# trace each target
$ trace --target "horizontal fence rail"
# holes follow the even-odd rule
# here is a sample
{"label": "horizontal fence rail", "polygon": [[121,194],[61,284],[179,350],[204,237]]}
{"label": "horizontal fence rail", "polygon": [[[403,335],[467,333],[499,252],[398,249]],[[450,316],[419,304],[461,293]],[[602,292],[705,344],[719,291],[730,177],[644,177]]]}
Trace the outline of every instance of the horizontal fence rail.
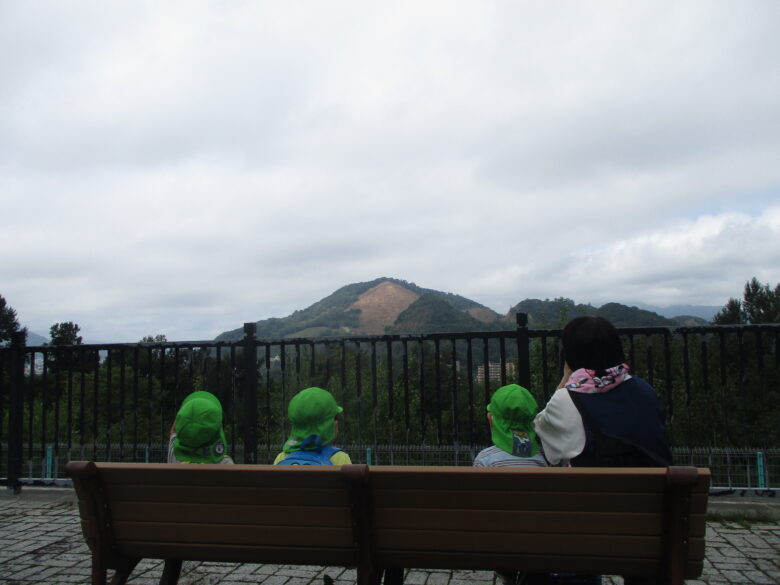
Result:
{"label": "horizontal fence rail", "polygon": [[[519,313],[517,329],[506,331],[265,340],[256,338],[254,324],[246,324],[242,340],[26,347],[20,336],[0,351],[0,477],[14,490],[24,481],[57,480],[67,460],[160,461],[165,459],[170,428],[182,399],[193,390],[207,390],[219,397],[224,407],[226,436],[235,460],[247,463],[271,463],[290,432],[285,410],[290,399],[301,387],[328,387],[343,407],[337,441],[354,459],[377,464],[470,465],[479,448],[491,442],[485,409],[493,391],[506,383],[518,383],[532,390],[541,408],[557,387],[562,370],[558,346],[561,330],[527,329],[525,316]],[[780,474],[777,450],[780,445],[779,325],[619,328],[632,372],[646,379],[657,391],[667,419],[676,460],[712,467],[715,485],[732,489],[776,489]]]}

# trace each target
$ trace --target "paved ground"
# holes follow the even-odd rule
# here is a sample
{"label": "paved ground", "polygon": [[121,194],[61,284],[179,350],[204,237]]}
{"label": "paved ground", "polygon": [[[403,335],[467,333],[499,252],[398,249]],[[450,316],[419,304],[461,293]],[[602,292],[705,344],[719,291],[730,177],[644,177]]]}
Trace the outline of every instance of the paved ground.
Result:
{"label": "paved ground", "polygon": [[[18,497],[1,488],[0,496],[0,585],[90,584],[90,555],[82,537],[73,491],[68,488],[38,488],[26,487]],[[716,497],[710,507],[723,519],[708,524],[706,565],[701,580],[689,581],[689,585],[753,584],[780,585],[780,503],[777,498],[757,497],[751,498],[731,497],[727,499]],[[308,567],[272,565],[207,563],[184,563],[180,585],[234,585],[252,583],[267,585],[322,585],[332,579],[334,585],[354,585],[356,571],[337,567]],[[495,585],[493,572],[411,570],[405,576],[405,585]],[[161,561],[144,561],[136,569],[129,583],[135,585],[157,585],[162,569]],[[734,514],[743,517],[752,515],[764,519],[745,523],[725,519]],[[605,584],[621,584],[623,579],[613,577],[605,579]]]}

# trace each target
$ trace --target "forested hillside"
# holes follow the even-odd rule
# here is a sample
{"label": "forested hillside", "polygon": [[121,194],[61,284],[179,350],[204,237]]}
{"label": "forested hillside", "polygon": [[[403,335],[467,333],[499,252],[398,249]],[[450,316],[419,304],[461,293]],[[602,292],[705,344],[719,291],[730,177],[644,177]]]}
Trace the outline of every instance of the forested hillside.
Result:
{"label": "forested hillside", "polygon": [[[515,313],[520,312],[528,313],[530,328],[560,328],[571,318],[582,315],[597,315],[605,317],[619,327],[700,325],[708,322],[698,317],[682,316],[670,319],[649,311],[616,303],[608,303],[599,307],[588,304],[577,304],[568,298],[544,299],[526,299],[513,306],[507,314],[502,315],[474,301],[459,295],[420,287],[416,284],[393,278],[380,278],[369,282],[350,284],[308,307],[285,317],[257,321],[257,338],[271,339],[389,334],[508,330],[516,327]],[[234,340],[242,337],[244,331],[239,328],[221,334],[216,340]]]}

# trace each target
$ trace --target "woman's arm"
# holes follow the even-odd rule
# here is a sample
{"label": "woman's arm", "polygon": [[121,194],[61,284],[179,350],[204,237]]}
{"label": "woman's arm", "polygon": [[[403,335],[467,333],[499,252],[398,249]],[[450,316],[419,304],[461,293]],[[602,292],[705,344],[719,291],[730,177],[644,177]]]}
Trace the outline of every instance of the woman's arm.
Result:
{"label": "woman's arm", "polygon": [[567,389],[558,389],[552,396],[544,409],[538,413],[534,420],[535,430],[542,443],[545,456],[550,463],[554,465],[567,462],[581,453],[585,446],[586,437],[581,417],[569,394]]}

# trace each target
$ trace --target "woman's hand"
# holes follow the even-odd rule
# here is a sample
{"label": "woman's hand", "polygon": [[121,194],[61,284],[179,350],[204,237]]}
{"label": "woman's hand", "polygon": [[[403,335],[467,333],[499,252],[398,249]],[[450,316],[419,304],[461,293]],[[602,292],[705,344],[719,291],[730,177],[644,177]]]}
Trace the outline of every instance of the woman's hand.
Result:
{"label": "woman's hand", "polygon": [[556,389],[561,389],[567,384],[572,374],[572,371],[568,363],[564,362],[563,374],[561,380],[558,385]]}

